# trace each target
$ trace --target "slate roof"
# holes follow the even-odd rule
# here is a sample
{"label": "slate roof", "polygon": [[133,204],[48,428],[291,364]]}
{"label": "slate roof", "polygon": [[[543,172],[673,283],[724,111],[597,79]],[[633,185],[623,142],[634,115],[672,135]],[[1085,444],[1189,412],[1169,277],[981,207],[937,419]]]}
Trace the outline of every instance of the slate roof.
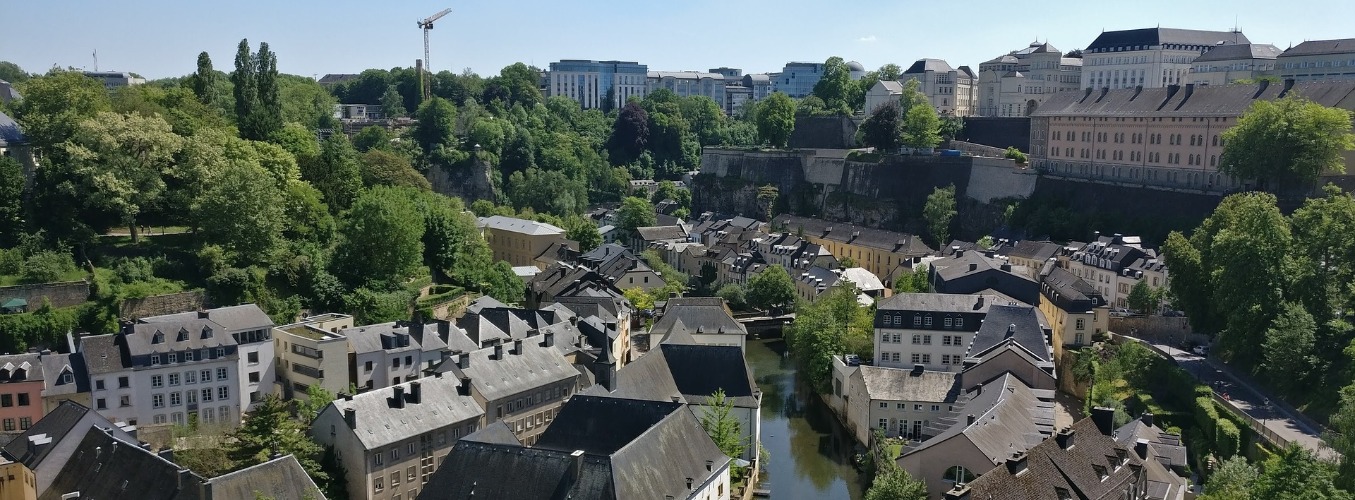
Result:
{"label": "slate roof", "polygon": [[846,223],[829,222],[819,219],[800,217],[789,215],[779,215],[774,219],[777,227],[784,228],[787,232],[795,233],[802,228],[806,238],[815,237],[899,253],[909,256],[922,256],[934,251],[914,235],[858,226]]}
{"label": "slate roof", "polygon": [[[135,438],[96,412],[78,403],[68,400],[62,402],[50,412],[4,446],[3,450],[6,455],[34,470],[49,471],[54,474],[65,462],[69,455],[61,452],[63,440],[70,438],[78,440],[83,438],[85,431],[91,428],[113,429],[114,435],[126,443],[139,444]],[[43,436],[52,440],[45,447],[29,448],[30,437]],[[55,461],[53,465],[46,465],[49,454]]]}
{"label": "slate roof", "polygon": [[466,441],[487,444],[495,444],[517,446],[522,446],[521,442],[503,419],[499,419],[489,424],[483,428],[476,431],[461,438],[461,441]]}
{"label": "slate roof", "polygon": [[881,80],[877,82],[877,85],[882,86],[884,90],[891,94],[898,94],[902,92],[903,86],[900,82],[896,81],[888,80]]}
{"label": "slate roof", "polygon": [[[447,344],[439,335],[437,323],[423,324],[421,329],[414,324],[404,321],[397,321],[371,325],[359,326],[340,330],[340,334],[347,338],[354,353],[361,354],[381,351],[392,352],[417,351],[430,352],[448,348]],[[409,337],[409,346],[401,346],[397,339]]]}
{"label": "slate roof", "polygon": [[681,227],[676,225],[669,225],[665,226],[639,227],[635,229],[639,236],[646,241],[675,240],[684,240],[688,237]]}
{"label": "slate roof", "polygon": [[340,83],[355,79],[360,76],[357,74],[326,74],[319,79],[318,83],[322,85],[328,85]]}
{"label": "slate roof", "polygon": [[546,223],[496,215],[494,216],[477,218],[477,223],[479,227],[530,235],[562,235],[566,232],[559,227]]}
{"label": "slate roof", "polygon": [[136,445],[129,444],[116,437],[109,431],[93,428],[85,432],[78,447],[58,473],[54,476],[50,487],[38,498],[56,500],[66,493],[81,492],[88,496],[97,495],[112,498],[123,498],[143,500],[160,500],[199,499],[204,478],[188,470]]}
{"label": "slate roof", "polygon": [[1047,263],[1047,271],[1042,271],[1042,293],[1061,308],[1066,309],[1070,307],[1095,307],[1107,304],[1105,299],[1097,289],[1085,281],[1064,268]]}
{"label": "slate roof", "polygon": [[[1240,116],[1256,99],[1275,100],[1284,92],[1285,83],[1264,84],[1213,85],[1192,87],[1190,92],[1178,87],[1108,90],[1103,97],[1100,91],[1087,92],[1081,91],[1060,92],[1051,96],[1033,113],[1032,117],[1061,116],[1099,116],[1136,117],[1177,115],[1190,116]],[[1302,96],[1324,106],[1333,107],[1349,102],[1355,97],[1355,82],[1296,82],[1289,92]]]}
{"label": "slate roof", "polygon": [[504,342],[509,343],[513,340],[526,338],[550,326],[568,322],[567,316],[561,313],[569,311],[561,306],[562,311],[550,308],[536,309],[528,309],[497,306],[480,308],[476,311],[469,311],[457,321],[457,326],[465,330],[467,336],[479,346],[487,346],[494,342]]}
{"label": "slate roof", "polygon": [[41,359],[41,355],[37,353],[25,353],[21,354],[0,355],[0,384],[15,382],[32,382],[44,380],[44,365]]}
{"label": "slate roof", "polygon": [[104,334],[106,335],[87,336],[80,339],[80,350],[83,354],[85,362],[91,375],[100,375],[123,370],[131,366],[130,360],[125,354],[116,341],[117,334]]}
{"label": "slate roof", "polygon": [[[210,320],[192,319],[193,320],[149,323],[140,323],[133,325],[132,332],[121,336],[132,356],[157,353],[180,352],[188,350],[238,345],[224,326]],[[163,339],[160,343],[155,342],[157,335]]]}
{"label": "slate roof", "polygon": [[1245,59],[1262,59],[1275,60],[1283,51],[1270,44],[1226,44],[1214,47],[1195,59],[1194,63],[1217,61],[1227,61]]}
{"label": "slate roof", "polygon": [[547,300],[557,300],[561,297],[571,296],[609,297],[625,299],[623,292],[603,276],[589,268],[565,263],[554,263],[528,281],[529,293],[542,296]]}
{"label": "slate roof", "polygon": [[[1017,475],[1003,463],[986,472],[968,484],[969,498],[999,498],[1017,500],[1058,500],[1062,497],[1097,500],[1122,498],[1131,487],[1141,488],[1142,463],[1132,451],[1116,445],[1115,441],[1100,432],[1090,417],[1072,424],[1072,445],[1064,449],[1055,438],[1047,439],[1027,451],[1025,470]],[[1106,474],[1106,479],[1100,478],[1102,469]]]}
{"label": "slate roof", "polygon": [[[693,413],[674,403],[576,395],[562,406],[560,412],[532,448],[462,439],[458,442],[425,488],[419,499],[508,498],[529,500],[567,498],[597,499],[686,498],[690,493],[687,477],[699,486],[726,469],[730,459],[722,454],[702,429]],[[581,450],[581,468],[573,469],[575,450]]]}
{"label": "slate roof", "polygon": [[1184,469],[1188,467],[1186,447],[1182,443],[1180,436],[1167,433],[1162,429],[1154,425],[1150,425],[1141,418],[1132,421],[1116,430],[1114,434],[1115,441],[1123,446],[1132,448],[1138,440],[1146,440],[1152,452],[1152,456],[1160,462],[1169,467]]}
{"label": "slate roof", "polygon": [[[239,305],[211,309],[200,312],[189,312],[143,318],[139,321],[145,323],[182,322],[198,319],[208,319],[224,327],[227,331],[232,332],[270,328],[275,325],[271,318],[255,304],[243,304]],[[204,313],[207,318],[201,318]]]}
{"label": "slate roof", "polygon": [[1055,243],[1044,241],[1022,240],[1014,245],[1012,249],[1006,254],[1010,257],[1015,257],[1034,260],[1038,262],[1042,262],[1057,255],[1062,246]]}
{"label": "slate roof", "polygon": [[262,494],[273,500],[325,500],[323,493],[305,471],[294,456],[289,454],[266,462],[210,479],[208,483],[213,498],[247,500]]}
{"label": "slate roof", "polygon": [[[971,391],[970,398],[958,411],[962,416],[946,430],[921,443],[905,448],[901,454],[917,453],[938,445],[956,436],[968,440],[991,460],[994,465],[1001,463],[1013,453],[1022,452],[1039,444],[1045,437],[1053,432],[1054,413],[1051,390],[1048,399],[1042,397],[1009,372],[983,385],[976,393]],[[971,425],[966,419],[970,414],[976,418]]]}
{"label": "slate roof", "polygon": [[941,312],[974,313],[986,313],[991,306],[999,302],[991,296],[930,293],[900,293],[883,300],[878,304],[877,311],[918,311]]}
{"label": "slate roof", "polygon": [[1316,55],[1339,54],[1355,53],[1355,38],[1349,38],[1347,39],[1319,40],[1306,41],[1284,51],[1280,57],[1308,56]]}
{"label": "slate roof", "polygon": [[[42,370],[44,374],[44,397],[90,392],[90,385],[83,354],[78,353],[61,354],[55,353],[41,356]],[[70,372],[73,380],[68,383],[62,380],[61,373]]]}
{"label": "slate roof", "polygon": [[683,329],[692,334],[706,334],[747,335],[746,328],[734,319],[723,299],[716,297],[680,297],[668,299],[661,315],[650,330],[651,335],[665,335]]}
{"label": "slate roof", "polygon": [[[580,374],[556,347],[544,347],[539,344],[539,336],[522,342],[522,353],[513,353],[514,343],[510,342],[501,347],[502,359],[492,359],[496,347],[488,347],[459,355],[470,356],[468,367],[463,370],[450,360],[437,367],[438,372],[451,374],[452,378],[458,380],[463,377],[469,377],[473,386],[489,402],[563,381],[575,379]],[[557,338],[557,344],[562,340]]]}
{"label": "slate roof", "polygon": [[[368,391],[352,396],[351,400],[345,397],[335,400],[321,412],[336,412],[338,421],[342,422],[345,409],[355,409],[356,426],[352,432],[366,450],[371,450],[457,423],[479,418],[484,415],[484,411],[472,396],[463,396],[458,394],[459,379],[451,376],[433,376],[389,387]],[[396,407],[394,396],[396,386],[404,391],[404,407]],[[420,402],[413,402],[412,388],[415,383],[420,384]]]}
{"label": "slate roof", "polygon": [[859,367],[868,396],[871,400],[888,401],[914,401],[944,403],[954,403],[961,393],[959,376],[958,372],[923,371],[917,374],[909,369],[863,366]]}
{"label": "slate roof", "polygon": [[975,335],[968,349],[967,357],[982,357],[989,351],[1003,343],[1009,336],[1009,328],[1014,328],[1010,338],[1040,361],[1048,362],[1052,360],[1052,356],[1039,315],[1034,307],[1027,306],[995,305],[989,309],[983,324]]}
{"label": "slate roof", "polygon": [[903,74],[919,74],[928,71],[944,73],[954,70],[945,60],[928,58],[924,58],[914,62]]}
{"label": "slate roof", "polygon": [[706,404],[708,396],[722,389],[727,399],[736,407],[755,408],[761,404],[756,395],[758,389],[742,351],[738,346],[726,346],[670,343],[666,342],[616,371],[616,390],[609,393],[604,387],[597,385],[588,388],[581,394],[608,395],[613,397],[670,402],[674,396],[689,404]]}
{"label": "slate roof", "polygon": [[0,111],[0,146],[15,146],[26,142],[25,137],[18,123]]}
{"label": "slate roof", "polygon": [[1123,47],[1151,46],[1171,44],[1204,47],[1212,47],[1220,42],[1245,44],[1250,42],[1243,33],[1167,28],[1161,27],[1113,31],[1104,31],[1084,50],[1088,53]]}

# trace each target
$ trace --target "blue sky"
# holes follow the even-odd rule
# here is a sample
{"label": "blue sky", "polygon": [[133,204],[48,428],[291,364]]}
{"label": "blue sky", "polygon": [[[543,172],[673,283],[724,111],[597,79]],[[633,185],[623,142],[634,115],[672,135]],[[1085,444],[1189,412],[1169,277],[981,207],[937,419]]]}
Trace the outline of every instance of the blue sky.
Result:
{"label": "blue sky", "polygon": [[432,69],[471,69],[484,76],[518,60],[541,67],[560,59],[615,59],[640,61],[654,70],[700,70],[727,65],[751,72],[778,71],[786,61],[821,61],[836,54],[872,69],[891,62],[904,66],[921,57],[945,58],[953,65],[976,65],[1040,38],[1065,51],[1086,46],[1103,30],[1163,27],[1226,30],[1237,24],[1253,42],[1274,44],[1282,49],[1306,39],[1355,38],[1355,0],[1296,0],[1282,3],[1251,0],[1123,1],[1101,9],[1098,2],[1066,2],[846,0],[841,2],[786,0],[775,2],[696,0],[675,1],[401,0],[388,2],[260,0],[215,1],[157,0],[125,2],[82,0],[6,0],[0,8],[0,60],[11,60],[31,72],[42,72],[54,65],[93,68],[92,54],[97,48],[100,69],[132,71],[152,79],[192,73],[198,52],[208,50],[217,68],[230,70],[238,40],[267,41],[278,55],[280,72],[311,76],[409,65],[422,56],[422,35],[415,22],[448,6],[455,10],[432,31]]}

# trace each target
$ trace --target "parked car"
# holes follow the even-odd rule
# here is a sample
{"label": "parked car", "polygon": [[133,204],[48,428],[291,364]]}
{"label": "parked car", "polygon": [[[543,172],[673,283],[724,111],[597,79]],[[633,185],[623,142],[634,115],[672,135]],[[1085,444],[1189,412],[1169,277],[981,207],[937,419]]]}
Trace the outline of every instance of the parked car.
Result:
{"label": "parked car", "polygon": [[1209,350],[1209,346],[1205,345],[1201,345],[1193,348],[1192,352],[1198,355],[1203,357],[1208,355]]}
{"label": "parked car", "polygon": [[1110,316],[1115,317],[1129,317],[1135,315],[1132,311],[1126,308],[1111,308],[1110,311]]}

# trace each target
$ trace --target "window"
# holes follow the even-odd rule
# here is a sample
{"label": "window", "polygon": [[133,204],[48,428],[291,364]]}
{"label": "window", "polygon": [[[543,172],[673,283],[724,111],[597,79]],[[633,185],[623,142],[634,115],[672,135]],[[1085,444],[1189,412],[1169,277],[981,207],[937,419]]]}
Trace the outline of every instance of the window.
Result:
{"label": "window", "polygon": [[1108,472],[1105,466],[1093,464],[1093,468],[1099,479],[1099,480],[1103,481],[1108,478]]}
{"label": "window", "polygon": [[393,462],[397,461],[399,456],[399,452],[398,448],[393,448],[389,450],[389,459]]}
{"label": "window", "polygon": [[921,355],[918,353],[912,353],[911,356],[911,362],[915,364],[921,362]]}
{"label": "window", "polygon": [[930,354],[922,354],[921,357],[922,361],[921,362],[925,364],[929,364],[931,361]]}
{"label": "window", "polygon": [[401,478],[401,472],[397,470],[390,475],[390,487],[395,488],[399,486]]}
{"label": "window", "polygon": [[247,354],[247,360],[249,364],[255,364],[259,363],[259,352],[251,352]]}
{"label": "window", "polygon": [[13,407],[13,394],[4,394],[0,396],[0,407]]}
{"label": "window", "polygon": [[3,421],[3,429],[8,432],[15,431],[15,420],[12,418],[4,418]]}
{"label": "window", "polygon": [[228,379],[228,372],[227,368],[222,367],[217,369],[216,375],[218,380],[223,380],[223,381]]}
{"label": "window", "polygon": [[191,350],[184,353],[184,357],[185,361],[193,361],[195,356],[194,355],[194,351]]}
{"label": "window", "polygon": [[373,368],[373,362],[371,361],[366,361],[364,365],[364,370],[367,372],[371,372]]}
{"label": "window", "polygon": [[198,402],[197,391],[191,390],[186,391],[187,403],[194,404]]}
{"label": "window", "polygon": [[212,380],[211,374],[211,370],[201,370],[200,373],[201,379],[204,384]]}
{"label": "window", "polygon": [[160,356],[158,354],[150,356],[150,364],[153,365],[157,365],[161,364],[161,360]]}
{"label": "window", "polygon": [[921,343],[921,335],[913,335],[912,338],[912,344],[915,345],[920,345]]}
{"label": "window", "polygon": [[374,454],[374,466],[380,466],[384,465],[384,454],[378,452]]}
{"label": "window", "polygon": [[96,401],[96,410],[106,410],[107,408],[106,399],[102,398],[98,398]]}
{"label": "window", "polygon": [[[888,423],[888,419],[884,418],[878,419],[878,425],[879,429],[883,430],[887,429]],[[12,430],[12,420],[6,418],[6,430]]]}
{"label": "window", "polygon": [[949,317],[945,318],[944,319],[944,327],[948,329],[952,327],[953,319]]}
{"label": "window", "polygon": [[212,389],[208,388],[201,389],[201,397],[202,401],[207,402],[213,401]]}
{"label": "window", "polygon": [[880,402],[879,405],[880,408],[886,408],[888,407],[888,403],[886,402]]}
{"label": "window", "polygon": [[260,380],[260,376],[259,372],[250,372],[248,375],[248,381],[252,383],[258,383]]}
{"label": "window", "polygon": [[1084,344],[1084,333],[1082,332],[1077,332],[1075,336],[1075,344],[1080,345]]}
{"label": "window", "polygon": [[375,478],[373,481],[373,486],[374,492],[378,493],[384,491],[383,484],[383,478]]}
{"label": "window", "polygon": [[921,317],[915,315],[913,319],[913,325],[914,327],[921,326]]}
{"label": "window", "polygon": [[931,345],[932,343],[932,336],[930,335],[924,335],[923,338],[923,342],[921,342],[925,345]]}
{"label": "window", "polygon": [[930,408],[932,412],[939,412],[940,410],[940,406],[938,405],[931,405],[931,408]]}
{"label": "window", "polygon": [[217,400],[229,400],[229,390],[228,386],[221,386],[217,388]]}
{"label": "window", "polygon": [[976,477],[974,474],[962,466],[956,465],[947,469],[944,478],[945,481],[951,483],[968,483],[973,481]]}
{"label": "window", "polygon": [[402,365],[400,363],[401,361],[399,357],[395,357],[392,361],[392,367],[394,368],[398,368]]}
{"label": "window", "polygon": [[896,353],[892,353],[892,361],[895,362],[900,362],[901,360],[901,353],[895,352]]}
{"label": "window", "polygon": [[407,355],[404,359],[406,365],[409,366],[413,366],[412,360],[412,356]]}
{"label": "window", "polygon": [[153,416],[153,424],[162,424],[166,423],[166,416],[163,414],[157,414]]}
{"label": "window", "polygon": [[932,317],[928,316],[924,318],[924,326],[928,327],[932,326]]}
{"label": "window", "polygon": [[67,372],[61,374],[61,382],[64,384],[68,384],[73,383],[73,375]]}
{"label": "window", "polygon": [[180,385],[180,374],[176,373],[168,374],[169,385],[176,386]]}
{"label": "window", "polygon": [[163,408],[165,405],[164,398],[164,394],[153,394],[152,398],[152,402],[153,408]]}
{"label": "window", "polygon": [[103,379],[98,379],[96,380],[95,381],[95,386],[96,390],[105,390],[105,384]]}
{"label": "window", "polygon": [[167,356],[168,360],[166,361],[169,363],[177,363],[177,354],[175,353],[169,353]]}
{"label": "window", "polygon": [[1081,330],[1081,329],[1085,329],[1085,318],[1077,318],[1075,324],[1076,324],[1075,328]]}
{"label": "window", "polygon": [[182,402],[181,392],[171,392],[170,395],[170,406],[181,406]]}
{"label": "window", "polygon": [[189,371],[184,373],[185,384],[195,384],[197,380],[197,371]]}
{"label": "window", "polygon": [[158,388],[163,387],[164,383],[164,378],[160,375],[153,375],[151,378],[151,386],[154,388]]}
{"label": "window", "polygon": [[217,347],[215,350],[215,357],[223,357],[226,355],[225,352],[225,348],[223,347]]}

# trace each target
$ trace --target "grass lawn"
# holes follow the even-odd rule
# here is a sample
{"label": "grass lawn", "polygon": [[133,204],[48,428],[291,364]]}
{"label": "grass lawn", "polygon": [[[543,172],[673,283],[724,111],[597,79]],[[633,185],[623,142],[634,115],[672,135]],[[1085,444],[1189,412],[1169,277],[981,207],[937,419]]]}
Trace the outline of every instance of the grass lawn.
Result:
{"label": "grass lawn", "polygon": [[[62,274],[60,278],[56,281],[76,281],[84,279],[87,274],[82,270],[77,269]],[[0,286],[9,286],[21,284],[19,275],[0,275]]]}

